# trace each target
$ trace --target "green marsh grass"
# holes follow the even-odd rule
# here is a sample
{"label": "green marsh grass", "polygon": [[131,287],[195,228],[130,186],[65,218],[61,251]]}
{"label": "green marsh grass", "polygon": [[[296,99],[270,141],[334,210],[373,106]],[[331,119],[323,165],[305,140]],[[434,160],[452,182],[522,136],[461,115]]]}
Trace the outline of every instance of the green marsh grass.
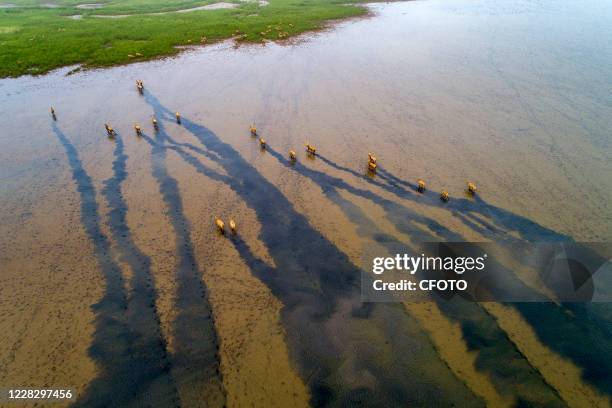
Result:
{"label": "green marsh grass", "polygon": [[[114,0],[104,3],[102,8],[92,9],[76,8],[80,4],[97,3],[97,0],[14,0],[14,8],[0,8],[0,77],[18,76],[25,74],[42,74],[59,67],[81,63],[82,67],[100,67],[150,59],[161,56],[171,56],[181,51],[177,46],[210,43],[236,36],[243,42],[260,42],[264,40],[280,40],[304,32],[321,28],[327,21],[363,15],[367,11],[356,4],[361,1],[331,0],[271,0],[267,6],[261,6],[255,1],[221,0],[236,3],[238,7],[230,9],[202,10],[185,13],[174,13],[173,11],[212,4],[217,1],[165,0]],[[123,18],[101,18],[96,15],[127,15]],[[55,4],[54,8],[44,7],[48,3]],[[81,19],[70,19],[74,15],[80,15]],[[149,14],[167,12],[168,14]]]}

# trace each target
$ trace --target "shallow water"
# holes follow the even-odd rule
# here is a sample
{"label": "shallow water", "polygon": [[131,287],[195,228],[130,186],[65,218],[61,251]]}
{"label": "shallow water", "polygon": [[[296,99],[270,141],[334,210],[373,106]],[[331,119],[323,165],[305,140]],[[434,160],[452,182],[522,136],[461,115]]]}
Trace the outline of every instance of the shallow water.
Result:
{"label": "shallow water", "polygon": [[[213,10],[235,8],[239,6],[233,3],[221,2],[217,2],[219,3],[214,3],[203,6],[194,7],[190,8],[171,11],[165,12],[145,13],[141,14],[135,14],[95,15],[91,15],[91,17],[102,18],[109,18],[113,19],[120,18],[124,18],[137,15],[162,15],[176,13],[185,13],[203,10]],[[77,16],[69,16],[71,19]]]}
{"label": "shallow water", "polygon": [[81,4],[76,6],[76,8],[83,9],[96,9],[103,8],[105,5],[101,3],[89,3],[87,4]]}
{"label": "shallow water", "polygon": [[[219,294],[238,290],[225,277],[242,265],[269,290],[269,297],[284,304],[278,323],[287,344],[287,358],[317,404],[350,403],[352,398],[389,405],[410,402],[425,405],[436,402],[478,405],[492,396],[475,392],[449,362],[436,357],[436,334],[425,331],[417,319],[396,305],[359,306],[357,266],[364,247],[396,240],[407,242],[441,240],[609,241],[612,229],[612,153],[609,131],[612,126],[612,98],[609,87],[612,70],[612,5],[603,2],[505,1],[420,1],[372,5],[372,17],[345,22],[287,43],[235,47],[228,42],[188,51],[175,58],[66,75],[67,68],[42,77],[0,80],[0,180],[0,254],[6,266],[2,276],[4,342],[13,345],[0,356],[6,367],[2,382],[19,367],[19,381],[69,381],[82,391],[82,404],[109,402],[98,398],[108,389],[118,389],[115,402],[142,401],[144,390],[156,390],[159,405],[180,399],[185,406],[206,396],[209,403],[238,402],[236,383],[259,376],[251,371],[270,366],[258,360],[237,374],[223,364],[234,357],[225,327],[238,327]],[[475,370],[489,377],[494,392],[533,403],[559,405],[562,384],[552,383],[543,367],[531,368],[528,348],[518,352],[489,314],[474,305],[440,304],[441,317],[463,328],[457,340],[475,353]],[[609,339],[604,341],[606,309],[570,307],[568,311],[553,305],[548,308],[515,307],[523,321],[511,338],[530,328],[547,348],[571,367],[594,395],[610,396],[612,364]],[[45,325],[70,326],[54,307],[58,295],[65,303],[95,307],[63,335],[63,342],[73,342],[70,329],[88,332],[69,354],[75,368],[94,362],[98,370],[82,369],[83,375],[57,373],[50,358],[29,369],[28,354],[46,356],[56,344],[43,337],[29,342],[22,340]],[[229,241],[214,232],[215,216],[237,218],[240,234]],[[376,177],[365,177],[367,152],[374,151],[382,168]],[[263,152],[248,133],[253,122],[270,147]],[[56,320],[26,324],[21,321],[42,309]],[[305,140],[317,146],[320,156],[311,161],[301,154]],[[477,183],[480,194],[473,200],[464,194],[466,180]],[[113,142],[105,136],[103,124],[109,121],[120,134]],[[427,181],[428,193],[416,194],[413,186],[419,177]],[[150,344],[126,333],[132,328],[159,343]],[[437,198],[439,190],[448,189],[452,199],[445,206]],[[290,148],[298,151],[298,163],[292,166],[285,158]],[[127,339],[118,350],[107,349],[116,335]],[[120,386],[131,372],[137,391]],[[592,316],[590,322],[566,320],[568,315]],[[144,96],[135,91],[135,79],[145,80]],[[154,113],[162,125],[156,134],[149,123]],[[145,135],[138,139],[131,128],[141,122]],[[170,375],[159,347],[169,350]],[[578,338],[590,345],[587,350],[571,345]],[[122,361],[117,356],[132,352],[139,357]],[[56,123],[49,116],[50,104],[58,111]],[[267,394],[248,389],[246,399]],[[106,295],[87,285],[106,287]],[[252,321],[264,318],[255,309]],[[214,354],[220,337],[220,358]],[[184,119],[175,124],[176,110]]]}

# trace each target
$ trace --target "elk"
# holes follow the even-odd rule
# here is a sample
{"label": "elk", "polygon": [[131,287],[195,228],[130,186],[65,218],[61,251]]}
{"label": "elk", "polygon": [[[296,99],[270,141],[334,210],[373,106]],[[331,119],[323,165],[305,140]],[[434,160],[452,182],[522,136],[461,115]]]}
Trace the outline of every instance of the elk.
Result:
{"label": "elk", "polygon": [[417,190],[422,193],[423,192],[425,191],[426,185],[424,180],[420,179],[417,182],[418,185]]}
{"label": "elk", "polygon": [[104,125],[108,136],[112,137],[113,136],[116,134],[114,130],[110,125],[105,123]]}
{"label": "elk", "polygon": [[308,143],[306,143],[306,145],[307,153],[313,156],[316,155],[316,148]]}
{"label": "elk", "polygon": [[221,234],[224,234],[225,230],[225,225],[223,221],[219,218],[216,218],[215,221],[216,226],[218,230]]}

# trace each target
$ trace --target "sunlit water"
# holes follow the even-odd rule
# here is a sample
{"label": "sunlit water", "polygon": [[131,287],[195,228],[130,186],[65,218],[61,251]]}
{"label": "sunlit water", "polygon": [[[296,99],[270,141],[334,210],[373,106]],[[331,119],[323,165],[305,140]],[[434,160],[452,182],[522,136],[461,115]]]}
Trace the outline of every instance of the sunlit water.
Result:
{"label": "sunlit water", "polygon": [[[485,196],[499,205],[584,240],[604,240],[610,236],[612,173],[610,155],[612,46],[609,42],[611,6],[608,2],[490,1],[464,2],[420,1],[371,7],[377,17],[342,24],[339,28],[309,37],[295,45],[248,46],[235,50],[224,44],[186,53],[179,58],[85,73],[64,78],[62,71],[42,77],[2,80],[2,204],[11,207],[12,197],[30,187],[30,181],[56,169],[55,141],[49,134],[47,110],[53,103],[65,126],[79,127],[76,143],[87,150],[104,141],[99,131],[102,122],[110,121],[119,129],[143,118],[148,110],[133,91],[134,78],[141,78],[166,105],[202,121],[229,141],[239,145],[244,127],[254,120],[271,142],[282,147],[301,144],[307,138],[342,164],[359,164],[365,151],[374,150],[386,166],[412,181],[424,177],[434,189],[448,189],[451,195],[461,192],[467,179],[475,181]],[[20,215],[14,211],[2,211],[3,220]]]}
{"label": "sunlit water", "polygon": [[[372,17],[344,22],[320,33],[304,35],[295,42],[238,47],[224,43],[186,52],[175,58],[66,75],[67,68],[42,77],[0,80],[0,261],[7,262],[6,285],[19,285],[19,271],[26,268],[31,253],[54,265],[53,250],[40,250],[69,213],[80,212],[86,235],[93,243],[108,288],[112,288],[117,267],[107,256],[109,244],[98,237],[105,232],[129,254],[122,259],[147,273],[137,274],[133,286],[142,285],[150,268],[124,226],[125,217],[150,201],[160,201],[173,228],[165,233],[177,238],[178,279],[178,316],[173,332],[179,352],[194,353],[215,390],[214,349],[191,350],[186,345],[198,338],[187,327],[208,313],[209,305],[197,299],[194,246],[190,233],[199,234],[213,217],[245,206],[256,215],[243,229],[258,235],[275,263],[274,270],[262,264],[241,239],[234,241],[235,252],[287,307],[283,316],[290,352],[316,403],[349,402],[357,394],[362,401],[481,403],[438,362],[433,363],[435,352],[424,336],[414,335],[416,325],[392,305],[363,310],[356,306],[354,251],[389,232],[373,212],[369,219],[337,189],[379,206],[401,234],[411,240],[484,240],[510,236],[531,241],[561,240],[608,241],[612,225],[612,87],[612,3],[597,1],[418,1],[371,5]],[[529,390],[512,389],[523,399],[539,403],[560,403],[523,361],[525,371],[500,386],[531,384]],[[545,344],[585,369],[596,367],[596,358],[559,342],[545,324],[538,333]],[[518,311],[533,325],[546,320],[572,340],[581,330],[564,326],[563,313],[523,308]],[[490,316],[459,306],[448,314],[461,323],[470,319],[490,328]],[[587,373],[589,382],[610,395],[609,369]],[[382,172],[372,179],[364,177],[367,152],[376,153]],[[365,336],[388,356],[403,355],[392,368],[358,338]],[[94,343],[102,350],[114,334],[99,320]],[[97,314],[113,314],[122,303],[109,293]],[[496,339],[507,354],[517,352],[485,328],[464,335]],[[49,199],[66,190],[75,195],[75,184],[79,195],[64,208]],[[270,147],[263,153],[247,130],[253,122]],[[305,140],[315,144],[322,156],[310,161],[301,154]],[[158,147],[175,142],[201,146],[183,153]],[[121,145],[108,140],[103,123],[110,122],[120,133]],[[105,371],[118,382],[129,373],[106,362]],[[156,321],[135,309],[136,324],[144,330]],[[593,337],[593,353],[610,353],[610,344]],[[482,356],[481,369],[498,376],[499,365]],[[479,186],[477,200],[465,196],[465,184],[469,179]],[[412,187],[419,177],[427,180],[428,194],[417,195]],[[299,151],[298,165],[292,168],[285,160],[289,148]],[[109,383],[90,387],[87,397],[96,400]],[[154,113],[164,125],[155,135],[149,121]],[[138,139],[131,128],[136,121],[143,125],[146,137]],[[444,188],[452,197],[446,207],[436,197]],[[146,95],[136,93],[135,79],[144,79]],[[331,362],[338,355],[350,362],[339,367]],[[49,106],[54,105],[59,119],[53,126]],[[179,127],[171,117],[178,110],[184,119]],[[136,344],[154,355],[158,346]],[[191,208],[201,208],[196,218],[185,215]],[[344,354],[349,343],[360,357]],[[164,372],[164,361],[158,359],[153,366]],[[303,271],[316,271],[313,284]],[[151,225],[151,218],[144,217],[136,222]],[[35,229],[31,239],[19,233]],[[198,174],[181,170],[190,164]],[[166,398],[174,399],[172,392],[161,391]],[[98,227],[108,212],[109,223]],[[323,294],[309,293],[316,286]],[[401,205],[394,204],[400,190]],[[206,269],[207,259],[197,260]],[[100,210],[91,209],[98,199]]]}

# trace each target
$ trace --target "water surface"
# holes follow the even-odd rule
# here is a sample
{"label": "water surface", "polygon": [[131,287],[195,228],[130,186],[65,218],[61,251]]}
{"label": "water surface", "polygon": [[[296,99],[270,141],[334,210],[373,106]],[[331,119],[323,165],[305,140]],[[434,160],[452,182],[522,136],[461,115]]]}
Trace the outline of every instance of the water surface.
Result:
{"label": "water surface", "polygon": [[[190,50],[175,58],[66,75],[68,68],[44,76],[0,80],[0,226],[2,342],[11,345],[0,353],[0,382],[74,384],[84,404],[109,403],[100,396],[113,386],[115,403],[139,403],[153,389],[156,403],[197,404],[205,395],[209,404],[264,402],[267,395],[281,395],[285,404],[350,404],[357,400],[389,406],[410,403],[478,406],[493,401],[564,405],[572,395],[595,406],[612,395],[612,352],[608,306],[515,306],[503,310],[458,303],[434,305],[439,314],[396,305],[364,305],[359,302],[359,262],[364,246],[437,240],[609,241],[612,224],[611,98],[612,58],[612,3],[592,1],[433,1],[371,5],[371,17],[349,21],[286,43],[235,47],[229,42]],[[215,233],[214,217],[236,218],[240,235],[231,239]],[[458,348],[439,354],[443,327],[458,327],[452,342]],[[365,176],[367,152],[375,152],[382,170],[375,177]],[[247,129],[254,122],[270,148],[262,151]],[[555,358],[547,367],[532,358],[542,347]],[[309,160],[302,152],[306,140],[316,146],[321,156]],[[472,199],[464,193],[466,180],[477,183],[480,195]],[[427,181],[428,193],[419,195],[413,187],[419,177]],[[104,135],[105,121],[119,131],[115,140]],[[295,166],[285,159],[290,148],[299,152]],[[450,203],[440,203],[438,191],[449,190]],[[145,94],[135,91],[135,79],[145,80]],[[145,134],[138,138],[131,128],[138,121]],[[157,133],[150,124],[152,114],[161,122]],[[57,370],[57,360],[68,361],[69,370]],[[473,386],[472,377],[488,383],[488,388]],[[50,104],[56,108],[57,122],[49,114]],[[112,338],[124,339],[114,349]]]}

